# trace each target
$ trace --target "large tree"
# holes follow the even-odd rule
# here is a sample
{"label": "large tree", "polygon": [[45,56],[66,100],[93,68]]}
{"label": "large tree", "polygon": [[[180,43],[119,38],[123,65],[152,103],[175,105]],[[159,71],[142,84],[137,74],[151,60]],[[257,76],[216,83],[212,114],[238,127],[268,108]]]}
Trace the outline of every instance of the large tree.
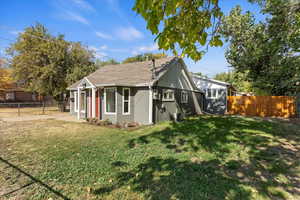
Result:
{"label": "large tree", "polygon": [[119,64],[119,62],[112,58],[111,59],[105,60],[96,59],[95,64],[97,68],[101,68],[102,66],[109,65],[114,65]]}
{"label": "large tree", "polygon": [[147,21],[147,29],[157,36],[156,39],[160,49],[171,50],[176,55],[180,53],[182,57],[186,55],[196,61],[201,59],[202,56],[206,50],[206,45],[215,46],[222,46],[222,43],[218,29],[222,15],[223,15],[218,4],[218,0],[136,0],[133,10],[142,16]]}
{"label": "large tree", "polygon": [[234,71],[229,71],[231,72],[223,72],[219,73],[214,76],[214,79],[229,83],[239,92],[254,92],[255,90],[252,85],[248,80],[247,82],[247,74],[246,72],[242,73]]}
{"label": "large tree", "polygon": [[300,70],[300,59],[299,55],[300,49],[300,8],[299,4],[292,4],[288,1],[284,0],[267,0],[259,2],[262,7],[262,13],[267,14],[266,20],[257,22],[252,14],[248,12],[243,13],[241,7],[238,6],[231,11],[230,15],[224,18],[222,28],[222,32],[226,38],[231,43],[226,53],[227,60],[237,72],[247,73],[247,80],[252,82],[253,86],[273,95],[289,95],[299,92]]}
{"label": "large tree", "polygon": [[25,29],[23,33],[19,35],[16,42],[12,44],[8,51],[8,53],[12,56],[11,65],[15,79],[24,81],[25,88],[30,91],[36,92],[42,95],[48,95],[52,96],[57,100],[61,100],[62,94],[65,92],[68,85],[80,79],[95,70],[95,67],[92,61],[94,55],[79,43],[70,42],[66,41],[62,35],[56,37],[51,35],[45,27],[40,24],[35,24],[37,25]]}
{"label": "large tree", "polygon": [[5,89],[9,87],[12,83],[13,82],[12,77],[12,70],[9,68],[5,59],[0,58],[0,89]]}

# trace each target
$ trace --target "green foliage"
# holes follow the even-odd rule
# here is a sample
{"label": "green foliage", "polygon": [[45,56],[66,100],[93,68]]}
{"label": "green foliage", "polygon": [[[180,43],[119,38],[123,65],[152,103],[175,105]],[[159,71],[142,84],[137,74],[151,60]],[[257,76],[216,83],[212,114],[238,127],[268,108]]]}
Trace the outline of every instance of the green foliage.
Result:
{"label": "green foliage", "polygon": [[225,72],[219,73],[215,75],[214,79],[229,83],[238,91],[241,92],[254,92],[254,89],[252,85],[248,80],[247,82],[247,73],[242,73],[234,71],[230,71],[232,72]]}
{"label": "green foliage", "polygon": [[167,55],[163,53],[155,53],[157,54],[149,53],[144,53],[146,54],[142,54],[135,56],[126,58],[123,62],[124,63],[140,62],[153,59],[158,59],[167,57]]}
{"label": "green foliage", "polygon": [[147,29],[157,36],[156,38],[159,48],[165,50],[171,50],[177,56],[179,47],[181,49],[180,56],[187,56],[196,61],[201,59],[205,51],[202,47],[207,45],[212,46],[223,46],[218,31],[220,20],[223,15],[218,5],[218,0],[195,0],[191,1],[181,0],[173,0],[169,1],[161,0],[136,0],[133,10],[142,16],[147,21]]}
{"label": "green foliage", "polygon": [[94,55],[79,43],[67,42],[62,35],[56,37],[52,36],[44,26],[38,23],[34,26],[26,28],[24,32],[20,34],[16,42],[8,49],[8,53],[12,56],[12,66],[15,79],[25,81],[25,88],[31,91],[36,92],[42,95],[50,95],[57,99],[58,99],[61,94],[66,91],[66,87],[70,84],[82,78],[96,69],[92,61]]}
{"label": "green foliage", "polygon": [[110,65],[121,64],[119,62],[113,59],[111,59],[104,61],[97,59],[96,58],[95,65],[98,69],[99,68],[106,65]]}
{"label": "green foliage", "polygon": [[244,14],[239,6],[235,8],[231,11],[230,15],[224,18],[222,28],[222,33],[230,43],[230,46],[226,53],[227,61],[234,67],[237,72],[247,73],[247,79],[252,83],[253,87],[267,93],[274,95],[293,95],[300,91],[297,84],[300,80],[300,59],[299,55],[300,49],[300,11],[300,4],[291,5],[288,1],[282,0],[270,1],[272,0],[258,1],[262,7],[262,12],[268,15],[267,20],[256,23],[252,14],[248,12]]}

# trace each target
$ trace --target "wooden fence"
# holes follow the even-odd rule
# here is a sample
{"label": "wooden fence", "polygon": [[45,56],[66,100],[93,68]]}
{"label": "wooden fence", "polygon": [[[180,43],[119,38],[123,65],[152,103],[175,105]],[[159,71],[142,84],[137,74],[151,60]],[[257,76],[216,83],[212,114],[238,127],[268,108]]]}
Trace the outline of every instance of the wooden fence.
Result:
{"label": "wooden fence", "polygon": [[250,116],[273,117],[283,117],[287,118],[296,116],[296,97],[282,96],[228,96],[227,101],[227,114],[234,114]]}

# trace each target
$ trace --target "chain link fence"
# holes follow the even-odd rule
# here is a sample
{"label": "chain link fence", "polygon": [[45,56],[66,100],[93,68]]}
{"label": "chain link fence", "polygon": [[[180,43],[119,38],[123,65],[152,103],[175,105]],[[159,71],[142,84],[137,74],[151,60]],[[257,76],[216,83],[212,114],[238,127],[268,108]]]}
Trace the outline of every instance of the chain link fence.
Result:
{"label": "chain link fence", "polygon": [[55,102],[14,102],[10,103],[0,103],[0,117],[14,117],[18,116],[35,115],[49,115],[57,113],[60,111],[59,108],[58,104]]}

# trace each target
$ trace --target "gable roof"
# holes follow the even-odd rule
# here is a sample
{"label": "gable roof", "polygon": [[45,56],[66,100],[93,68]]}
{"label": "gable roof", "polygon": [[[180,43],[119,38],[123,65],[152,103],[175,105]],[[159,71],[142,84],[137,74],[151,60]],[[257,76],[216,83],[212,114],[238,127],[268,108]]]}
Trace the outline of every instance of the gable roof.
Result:
{"label": "gable roof", "polygon": [[205,81],[211,82],[217,84],[226,86],[230,86],[232,84],[225,82],[213,79],[205,78],[207,77],[202,77],[198,75],[192,74],[193,78],[197,78],[202,80]]}
{"label": "gable roof", "polygon": [[[114,85],[119,86],[145,86],[149,85],[154,81],[152,78],[152,73],[153,65],[152,61],[145,61],[143,62],[138,62],[122,64],[112,65],[107,65],[102,67],[96,71],[86,77],[85,77],[92,85],[97,86],[110,86]],[[158,78],[162,76],[167,70],[171,63],[180,60],[176,57],[167,57],[165,58],[155,60],[155,67],[156,71],[155,76]],[[76,89],[80,85],[81,81],[81,79],[67,88],[69,89]]]}

